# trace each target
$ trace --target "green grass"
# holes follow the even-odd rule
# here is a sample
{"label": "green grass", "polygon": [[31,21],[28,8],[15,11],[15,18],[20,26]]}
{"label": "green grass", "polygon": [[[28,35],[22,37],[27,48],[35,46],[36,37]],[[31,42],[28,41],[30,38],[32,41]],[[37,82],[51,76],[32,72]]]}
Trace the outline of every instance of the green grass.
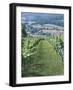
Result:
{"label": "green grass", "polygon": [[[34,43],[39,39],[35,38],[29,38],[31,37],[23,39],[22,51],[22,58],[23,56],[22,61],[22,77],[29,76],[50,76],[59,75],[63,75],[64,73],[64,60],[63,62],[61,56],[57,53],[53,46],[50,42],[47,42],[49,41],[45,39],[41,39],[37,42],[39,43]],[[23,55],[24,52],[28,51],[27,52],[29,53],[26,53],[26,58],[25,55]],[[29,47],[28,45],[29,43]],[[30,54],[31,53],[33,54]]]}

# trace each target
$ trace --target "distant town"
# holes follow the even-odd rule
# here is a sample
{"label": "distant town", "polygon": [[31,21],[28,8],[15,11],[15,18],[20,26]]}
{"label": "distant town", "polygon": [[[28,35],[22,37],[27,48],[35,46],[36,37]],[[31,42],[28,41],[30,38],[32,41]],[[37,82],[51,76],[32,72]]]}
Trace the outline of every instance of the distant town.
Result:
{"label": "distant town", "polygon": [[57,35],[55,36],[62,35],[64,32],[64,27],[52,24],[40,24],[36,23],[32,22],[34,23],[26,23],[22,24],[25,25],[25,30],[28,36],[35,37],[39,37],[40,35],[40,37],[44,36],[55,35],[53,36]]}

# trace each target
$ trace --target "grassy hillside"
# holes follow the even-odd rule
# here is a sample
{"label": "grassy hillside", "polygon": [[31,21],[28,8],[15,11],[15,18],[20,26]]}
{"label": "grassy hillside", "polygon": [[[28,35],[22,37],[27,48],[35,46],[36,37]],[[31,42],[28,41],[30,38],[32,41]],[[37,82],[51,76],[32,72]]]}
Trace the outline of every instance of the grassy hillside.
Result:
{"label": "grassy hillside", "polygon": [[[29,76],[48,76],[59,75],[63,75],[64,73],[64,62],[59,54],[60,53],[57,53],[52,44],[49,44],[51,43],[47,41],[49,40],[43,39],[38,39],[40,40],[31,38],[25,38],[27,39],[23,39],[22,52],[22,77]],[[38,43],[35,43],[36,42]]]}

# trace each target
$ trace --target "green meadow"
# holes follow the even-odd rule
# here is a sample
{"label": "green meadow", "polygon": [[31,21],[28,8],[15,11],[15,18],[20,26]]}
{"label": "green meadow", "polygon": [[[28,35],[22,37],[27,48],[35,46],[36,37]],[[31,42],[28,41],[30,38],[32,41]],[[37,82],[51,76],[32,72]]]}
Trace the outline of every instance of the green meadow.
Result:
{"label": "green meadow", "polygon": [[63,75],[64,73],[64,37],[63,35],[55,36],[51,36],[40,38],[42,37],[32,37],[25,35],[24,37],[22,34],[21,46],[22,44],[21,49],[22,62],[21,73],[22,77],[26,77],[39,76],[50,76]]}

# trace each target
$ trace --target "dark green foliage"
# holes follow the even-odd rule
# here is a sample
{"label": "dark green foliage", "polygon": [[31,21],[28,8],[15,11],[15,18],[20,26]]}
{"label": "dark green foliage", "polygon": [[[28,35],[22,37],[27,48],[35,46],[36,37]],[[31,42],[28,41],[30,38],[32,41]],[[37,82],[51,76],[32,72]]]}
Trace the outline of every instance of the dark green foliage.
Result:
{"label": "dark green foliage", "polygon": [[24,24],[21,24],[22,33],[22,37],[26,37],[27,35],[27,34],[25,30],[26,28]]}

